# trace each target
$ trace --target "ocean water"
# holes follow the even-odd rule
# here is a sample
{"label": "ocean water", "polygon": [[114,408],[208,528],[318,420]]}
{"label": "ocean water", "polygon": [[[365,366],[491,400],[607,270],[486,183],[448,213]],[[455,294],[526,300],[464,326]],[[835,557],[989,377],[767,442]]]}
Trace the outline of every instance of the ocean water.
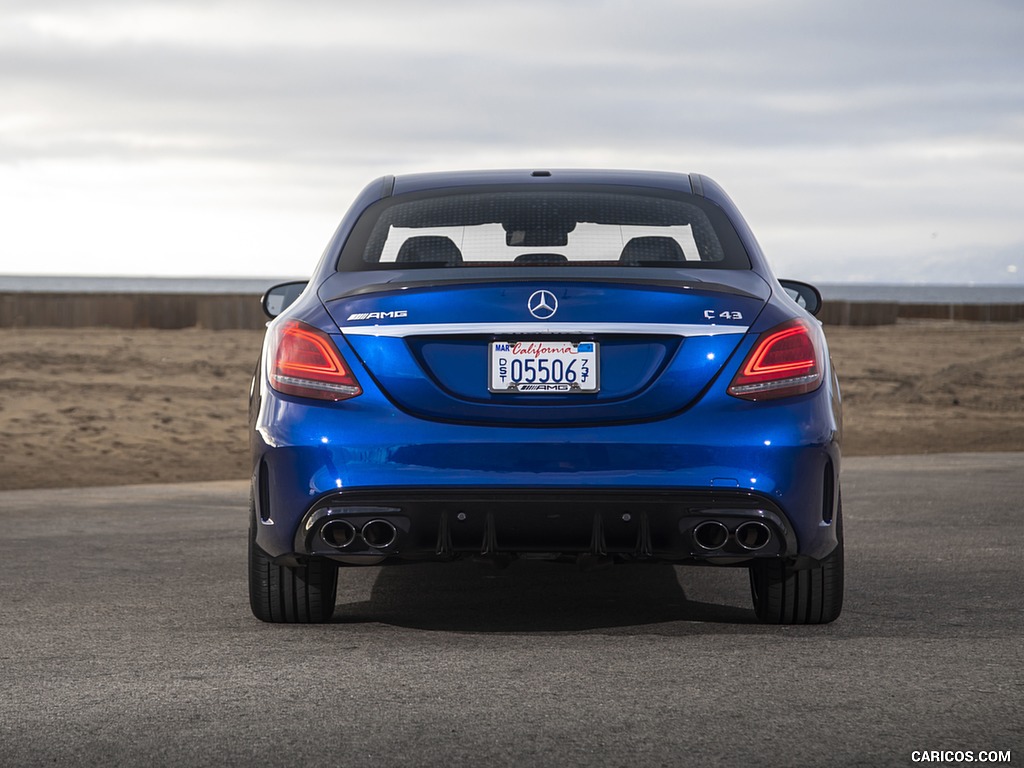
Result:
{"label": "ocean water", "polygon": [[[112,277],[0,275],[0,292],[115,293],[192,293],[261,295],[270,286],[289,280],[305,279],[301,277],[221,278]],[[817,285],[825,300],[844,300],[862,302],[885,302],[909,304],[1024,304],[1024,285],[876,284],[847,283],[830,283]]]}

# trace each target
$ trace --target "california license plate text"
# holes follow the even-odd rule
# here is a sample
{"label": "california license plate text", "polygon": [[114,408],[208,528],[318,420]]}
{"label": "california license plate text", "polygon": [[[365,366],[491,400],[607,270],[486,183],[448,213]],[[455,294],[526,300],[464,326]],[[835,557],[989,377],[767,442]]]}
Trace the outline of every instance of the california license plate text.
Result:
{"label": "california license plate text", "polygon": [[594,342],[544,341],[498,341],[491,344],[489,389],[493,392],[542,393],[581,393],[598,391],[598,345]]}

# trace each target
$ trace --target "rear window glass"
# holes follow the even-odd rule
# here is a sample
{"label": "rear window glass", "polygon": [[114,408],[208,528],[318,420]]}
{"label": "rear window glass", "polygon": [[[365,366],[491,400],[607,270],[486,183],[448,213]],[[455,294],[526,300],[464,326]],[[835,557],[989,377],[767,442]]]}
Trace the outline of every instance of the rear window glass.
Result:
{"label": "rear window glass", "polygon": [[378,202],[364,213],[345,247],[339,267],[345,270],[404,268],[466,268],[496,266],[595,266],[750,269],[749,259],[722,210],[697,197],[682,194],[583,189],[543,189],[505,190],[460,190],[404,195]]}

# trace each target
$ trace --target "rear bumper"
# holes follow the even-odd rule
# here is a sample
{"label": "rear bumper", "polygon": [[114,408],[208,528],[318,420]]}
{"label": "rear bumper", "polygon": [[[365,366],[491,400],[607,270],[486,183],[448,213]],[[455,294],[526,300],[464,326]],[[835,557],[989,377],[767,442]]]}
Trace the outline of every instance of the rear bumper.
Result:
{"label": "rear bumper", "polygon": [[702,561],[731,564],[756,558],[793,557],[797,551],[796,529],[773,501],[753,493],[680,492],[662,489],[594,490],[590,488],[551,489],[435,488],[371,489],[336,493],[321,498],[305,514],[294,535],[292,550],[295,555],[324,557],[350,564],[375,564],[383,558],[449,560],[464,555],[497,556],[509,554],[541,553],[677,561]]}
{"label": "rear bumper", "polygon": [[[827,386],[814,393],[771,404],[745,403],[730,398],[719,407],[699,407],[673,417],[641,424],[574,427],[488,427],[421,420],[404,413],[370,392],[337,408],[312,406],[266,391],[253,428],[253,493],[257,509],[257,544],[273,558],[329,557],[355,563],[502,553],[553,552],[725,563],[760,557],[780,557],[795,562],[825,558],[837,545],[833,522],[838,497],[839,435]],[[772,544],[754,552],[740,549],[735,528],[747,520],[766,524]],[[728,529],[722,551],[696,547],[694,527],[711,518]],[[367,546],[362,527],[378,518],[396,533],[387,547]],[[329,518],[350,524],[335,526],[336,540],[353,539],[343,547],[331,547],[319,533]]]}

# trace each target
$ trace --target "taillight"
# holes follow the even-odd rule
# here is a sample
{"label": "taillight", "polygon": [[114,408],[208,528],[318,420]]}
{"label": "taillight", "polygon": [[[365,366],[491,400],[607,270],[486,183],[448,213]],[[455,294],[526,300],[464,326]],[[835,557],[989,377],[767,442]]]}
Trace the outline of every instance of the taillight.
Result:
{"label": "taillight", "polygon": [[361,394],[361,388],[328,335],[316,328],[300,321],[291,320],[276,328],[269,353],[269,382],[274,389],[282,393],[317,399],[336,401],[351,398]]}
{"label": "taillight", "polygon": [[731,383],[727,391],[730,395],[749,400],[765,400],[786,397],[813,391],[820,386],[823,378],[823,349],[819,330],[802,320],[793,320],[782,324],[762,334]]}

